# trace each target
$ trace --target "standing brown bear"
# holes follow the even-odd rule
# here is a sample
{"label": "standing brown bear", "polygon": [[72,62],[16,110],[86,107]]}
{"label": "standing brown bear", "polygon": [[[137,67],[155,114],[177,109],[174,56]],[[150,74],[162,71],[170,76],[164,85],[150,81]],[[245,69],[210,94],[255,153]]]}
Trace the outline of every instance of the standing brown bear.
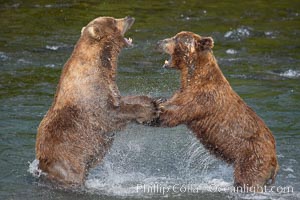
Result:
{"label": "standing brown bear", "polygon": [[161,109],[160,121],[163,126],[172,127],[181,124],[185,124],[190,128],[205,147],[213,154],[230,164],[234,164],[234,178],[235,186],[258,187],[264,186],[270,179],[274,182],[279,167],[277,161],[274,137],[269,129],[260,117],[235,93],[222,73],[212,52],[213,44],[213,39],[210,37],[202,37],[191,32],[181,32],[173,37],[163,40],[158,43],[158,48],[162,51],[171,55],[170,61],[165,61],[164,67],[178,69],[181,73],[181,88],[168,100],[160,105]]}
{"label": "standing brown bear", "polygon": [[115,19],[111,17],[100,17],[91,21],[87,26],[83,28],[81,36],[77,43],[71,56],[64,66],[53,103],[39,126],[36,142],[36,158],[39,162],[38,166],[46,175],[50,179],[66,187],[82,185],[90,168],[102,160],[105,154],[112,144],[114,137],[114,133],[124,127],[129,121],[136,121],[141,123],[147,121],[151,121],[156,115],[156,108],[154,102],[148,96],[137,96],[121,97],[115,81],[116,77],[117,63],[118,55],[122,48],[131,44],[131,39],[127,39],[123,37],[125,32],[131,27],[134,22],[134,18],[128,17],[121,19]]}

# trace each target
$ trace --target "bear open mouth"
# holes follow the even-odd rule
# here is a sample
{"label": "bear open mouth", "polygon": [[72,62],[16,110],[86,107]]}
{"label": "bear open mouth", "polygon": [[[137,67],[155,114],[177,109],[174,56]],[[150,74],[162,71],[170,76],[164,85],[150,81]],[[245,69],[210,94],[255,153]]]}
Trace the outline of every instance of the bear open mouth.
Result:
{"label": "bear open mouth", "polygon": [[168,68],[169,66],[169,61],[167,60],[165,60],[163,67],[164,68]]}
{"label": "bear open mouth", "polygon": [[168,61],[167,58],[164,62],[164,63],[162,67],[165,68],[169,68],[167,69],[173,68],[169,65],[171,65],[171,56]]}
{"label": "bear open mouth", "polygon": [[170,54],[169,55],[170,57],[168,61],[167,58],[164,62],[163,66],[161,67],[166,68],[173,68],[171,67],[172,59],[172,54],[168,51],[166,51],[166,44],[165,40],[162,40],[158,42],[155,48],[156,48],[156,50],[162,53]]}
{"label": "bear open mouth", "polygon": [[129,37],[130,38],[125,38],[124,36],[125,34],[131,27],[135,21],[135,18],[128,16],[122,19],[125,21],[122,28],[121,33],[124,38],[125,42],[127,47],[133,46],[132,42],[133,40]]}
{"label": "bear open mouth", "polygon": [[125,41],[127,46],[130,47],[128,46],[133,46],[132,42],[133,42],[132,38],[128,37],[130,38],[124,38]]}

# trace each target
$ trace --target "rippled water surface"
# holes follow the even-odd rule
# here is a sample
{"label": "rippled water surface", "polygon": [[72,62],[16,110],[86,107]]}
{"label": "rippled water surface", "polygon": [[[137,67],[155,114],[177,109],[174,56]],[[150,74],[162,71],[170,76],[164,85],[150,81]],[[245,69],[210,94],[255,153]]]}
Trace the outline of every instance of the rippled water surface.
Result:
{"label": "rippled water surface", "polygon": [[[281,1],[155,1],[27,1],[0,1],[0,89],[0,199],[139,199],[143,198],[202,199],[300,199],[300,102],[300,2],[296,0]],[[154,96],[170,96],[179,86],[179,74],[175,71],[167,71],[161,68],[166,56],[156,52],[154,48],[157,41],[172,36],[182,30],[192,31],[204,36],[212,36],[215,41],[214,53],[222,70],[234,89],[265,121],[272,131],[276,139],[280,168],[275,187],[292,187],[294,191],[285,194],[278,192],[268,192],[260,194],[238,194],[228,191],[217,192],[216,188],[229,188],[233,183],[231,167],[209,155],[186,127],[180,126],[173,128],[154,128],[131,124],[126,130],[116,134],[116,139],[112,148],[102,163],[90,172],[84,191],[66,191],[55,189],[43,184],[31,173],[35,168],[34,163],[30,165],[35,157],[34,149],[37,126],[51,104],[62,67],[70,55],[83,27],[92,19],[99,16],[123,17],[128,15],[135,17],[136,22],[126,36],[133,38],[134,47],[123,50],[119,60],[118,77],[118,85],[122,94],[148,94]],[[148,187],[155,186],[159,188],[176,186],[174,191],[144,192],[142,186]],[[198,187],[198,191],[178,192],[180,187]]]}

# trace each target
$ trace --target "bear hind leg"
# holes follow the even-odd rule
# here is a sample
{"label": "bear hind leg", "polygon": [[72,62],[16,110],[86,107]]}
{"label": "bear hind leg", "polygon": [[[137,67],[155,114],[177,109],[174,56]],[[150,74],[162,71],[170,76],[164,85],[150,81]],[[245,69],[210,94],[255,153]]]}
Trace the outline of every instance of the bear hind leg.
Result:
{"label": "bear hind leg", "polygon": [[234,164],[234,185],[237,187],[246,187],[253,190],[260,192],[261,192],[264,186],[272,179],[272,182],[274,182],[277,171],[277,162],[275,166],[274,167],[272,160],[266,159],[259,159],[255,156],[250,156],[250,157],[240,160]]}
{"label": "bear hind leg", "polygon": [[84,168],[77,166],[79,167],[73,168],[76,167],[69,164],[65,162],[67,161],[55,161],[57,162],[53,162],[49,167],[48,165],[48,176],[50,179],[62,184],[62,186],[75,187],[81,186],[84,182],[86,175],[86,171]]}

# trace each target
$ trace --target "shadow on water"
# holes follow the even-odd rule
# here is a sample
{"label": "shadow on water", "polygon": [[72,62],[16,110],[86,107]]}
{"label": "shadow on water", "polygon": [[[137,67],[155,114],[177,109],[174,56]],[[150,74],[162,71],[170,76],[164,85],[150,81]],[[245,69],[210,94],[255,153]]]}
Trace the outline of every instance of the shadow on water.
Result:
{"label": "shadow on water", "polygon": [[[0,6],[1,28],[0,35],[0,112],[0,199],[132,199],[149,198],[160,199],[164,197],[174,199],[299,199],[300,177],[299,157],[300,131],[299,119],[300,83],[300,48],[300,2],[295,0],[285,1],[218,1],[200,2],[195,0],[179,1],[150,1],[146,3],[142,1],[65,1],[55,2],[14,0],[16,1],[1,1]],[[161,68],[166,56],[154,51],[154,46],[158,40],[171,36],[182,30],[192,31],[205,36],[212,36],[215,41],[214,53],[225,75],[235,90],[265,121],[273,132],[277,142],[277,152],[281,167],[275,186],[280,187],[291,186],[295,191],[285,194],[281,192],[254,194],[238,194],[228,191],[218,191],[232,186],[232,168],[211,156],[184,126],[168,129],[131,125],[125,130],[117,134],[114,144],[104,161],[90,172],[84,191],[79,192],[59,190],[43,185],[28,170],[29,162],[33,161],[35,156],[34,147],[37,126],[51,104],[62,67],[70,55],[80,33],[81,28],[93,18],[104,15],[117,17],[134,16],[137,20],[126,36],[133,38],[134,47],[123,50],[120,57],[117,80],[121,94],[148,94],[152,96],[170,96],[179,86],[179,74],[174,71],[167,71]],[[175,191],[144,192],[142,186],[171,187],[175,185]],[[198,191],[178,192],[180,186],[200,187]]]}

